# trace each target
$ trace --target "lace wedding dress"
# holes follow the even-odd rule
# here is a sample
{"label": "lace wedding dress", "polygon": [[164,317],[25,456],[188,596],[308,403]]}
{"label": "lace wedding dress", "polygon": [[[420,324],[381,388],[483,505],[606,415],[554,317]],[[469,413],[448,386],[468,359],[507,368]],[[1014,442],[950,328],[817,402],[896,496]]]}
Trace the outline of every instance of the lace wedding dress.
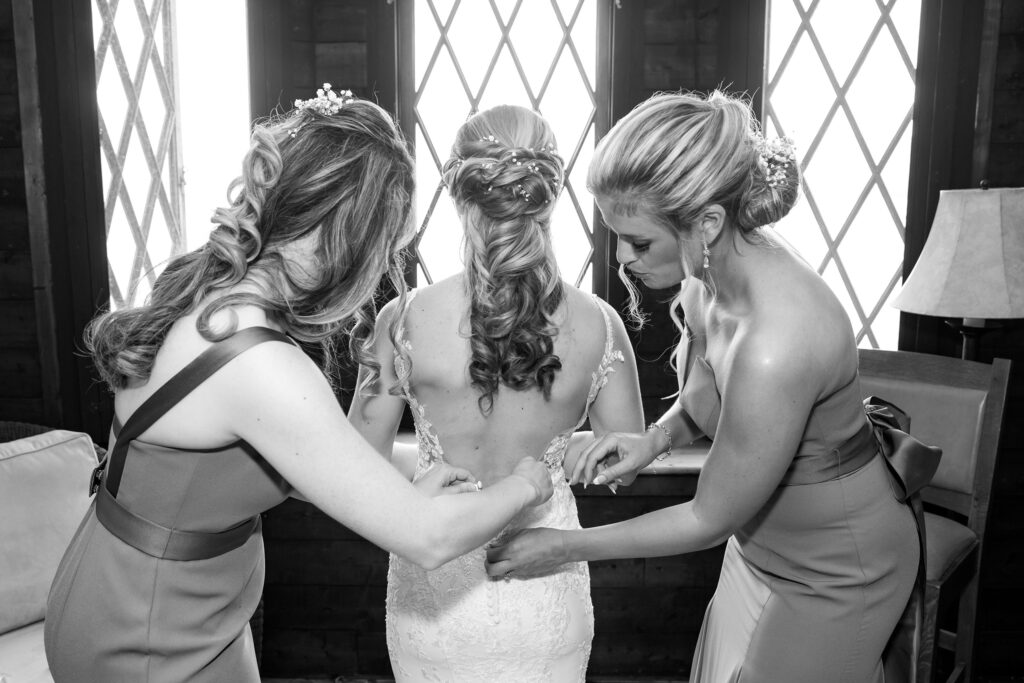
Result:
{"label": "lace wedding dress", "polygon": [[[527,579],[492,580],[484,572],[486,545],[453,560],[435,570],[427,571],[393,553],[390,557],[387,594],[387,643],[396,682],[426,681],[478,683],[515,683],[584,681],[594,631],[588,566],[583,562],[564,565],[553,574]],[[614,362],[624,360],[622,352],[613,349],[611,323],[603,306],[606,326],[606,343],[601,363],[594,373],[588,398],[576,427],[560,434],[549,443],[544,455],[555,492],[544,505],[531,508],[512,521],[491,543],[495,543],[516,530],[532,527],[580,529],[574,497],[565,479],[562,464],[571,434],[585,422],[590,405],[606,382]],[[436,433],[406,380],[402,390],[414,416],[419,449],[415,478],[445,458]],[[403,377],[404,359],[396,353],[396,368]],[[412,350],[401,329],[398,339],[408,351]]]}

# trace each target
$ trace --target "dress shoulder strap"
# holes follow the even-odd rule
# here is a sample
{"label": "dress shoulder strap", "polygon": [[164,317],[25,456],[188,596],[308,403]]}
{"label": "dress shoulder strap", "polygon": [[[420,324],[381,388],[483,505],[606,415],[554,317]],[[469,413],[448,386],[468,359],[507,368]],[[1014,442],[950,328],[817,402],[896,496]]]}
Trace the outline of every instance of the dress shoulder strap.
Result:
{"label": "dress shoulder strap", "polygon": [[403,309],[397,312],[401,319],[401,323],[396,331],[397,342],[405,347],[406,349],[411,348],[411,345],[406,337],[406,320],[409,309],[419,289],[410,289],[408,293]]}
{"label": "dress shoulder strap", "polygon": [[602,301],[597,294],[590,294],[602,315],[605,325],[605,341],[604,352],[602,356],[602,364],[604,364],[613,352],[614,343],[613,336],[613,330],[612,321],[608,312]]}
{"label": "dress shoulder strap", "polygon": [[617,361],[624,362],[625,358],[621,350],[615,349],[614,344],[614,335],[611,317],[602,301],[596,294],[592,294],[595,304],[601,313],[605,324],[605,341],[603,353],[598,367],[592,374],[592,380],[585,409],[576,427],[577,430],[583,425],[589,415],[589,408],[608,380],[608,374],[614,371],[613,363]]}
{"label": "dress shoulder strap", "polygon": [[282,333],[265,327],[249,327],[241,330],[229,337],[212,345],[160,387],[127,419],[117,435],[115,445],[109,457],[109,463],[103,476],[109,493],[116,497],[125,464],[129,444],[192,391],[232,359],[252,347],[265,342],[275,341],[294,344],[290,338]]}
{"label": "dress shoulder strap", "polygon": [[409,351],[413,348],[406,335],[406,321],[409,308],[418,290],[413,288],[408,293],[403,310],[396,312],[400,317],[400,323],[396,331],[396,346],[393,351],[393,357],[395,371],[400,380],[400,387],[408,399],[411,395],[408,374],[410,363]]}

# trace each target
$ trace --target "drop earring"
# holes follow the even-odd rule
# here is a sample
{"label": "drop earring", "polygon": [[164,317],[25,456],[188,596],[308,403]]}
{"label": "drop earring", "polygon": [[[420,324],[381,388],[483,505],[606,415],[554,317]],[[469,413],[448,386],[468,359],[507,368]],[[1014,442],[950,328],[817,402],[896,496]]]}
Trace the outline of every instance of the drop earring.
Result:
{"label": "drop earring", "polygon": [[710,253],[708,245],[705,238],[702,235],[703,253],[703,269],[707,271],[710,267]]}

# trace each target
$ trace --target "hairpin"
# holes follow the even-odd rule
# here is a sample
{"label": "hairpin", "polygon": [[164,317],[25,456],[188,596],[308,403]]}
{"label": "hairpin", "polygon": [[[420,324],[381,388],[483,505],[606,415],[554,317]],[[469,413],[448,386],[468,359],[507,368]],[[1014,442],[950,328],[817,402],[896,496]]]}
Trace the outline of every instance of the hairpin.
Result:
{"label": "hairpin", "polygon": [[[316,91],[317,96],[306,100],[298,99],[294,100],[294,107],[298,110],[311,110],[321,115],[327,116],[339,113],[344,105],[356,99],[351,90],[342,90],[336,94],[330,83],[324,83],[322,88]],[[299,129],[307,122],[303,121],[289,130],[290,137],[294,138]]]}

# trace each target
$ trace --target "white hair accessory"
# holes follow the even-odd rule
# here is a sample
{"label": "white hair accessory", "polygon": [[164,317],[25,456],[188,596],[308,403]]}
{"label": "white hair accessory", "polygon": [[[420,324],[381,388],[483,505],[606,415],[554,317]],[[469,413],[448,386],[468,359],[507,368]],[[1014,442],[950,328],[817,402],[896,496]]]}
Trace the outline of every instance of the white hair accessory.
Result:
{"label": "white hair accessory", "polygon": [[790,164],[796,164],[795,147],[793,141],[787,137],[768,140],[762,138],[758,143],[757,148],[761,161],[764,165],[767,184],[774,189],[785,184]]}
{"label": "white hair accessory", "polygon": [[343,90],[338,93],[334,92],[330,83],[324,83],[322,88],[317,90],[317,97],[306,100],[296,99],[293,105],[298,109],[311,109],[322,115],[332,115],[337,114],[346,103],[354,99],[353,93],[349,90]]}

